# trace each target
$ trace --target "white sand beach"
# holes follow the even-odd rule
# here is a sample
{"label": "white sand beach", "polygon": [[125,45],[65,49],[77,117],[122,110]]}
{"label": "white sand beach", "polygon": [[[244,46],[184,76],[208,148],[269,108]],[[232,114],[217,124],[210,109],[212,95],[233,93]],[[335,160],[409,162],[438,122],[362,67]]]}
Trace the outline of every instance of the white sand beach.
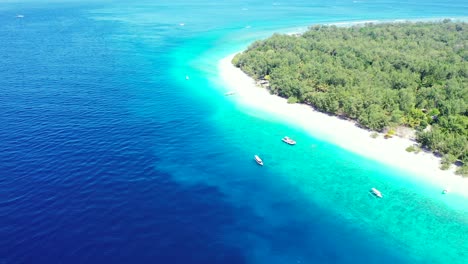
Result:
{"label": "white sand beach", "polygon": [[449,188],[451,193],[455,193],[468,198],[468,179],[455,175],[453,165],[451,170],[445,171],[439,169],[440,159],[429,153],[421,152],[417,154],[411,153],[404,150],[409,146],[416,143],[408,139],[399,137],[385,139],[381,133],[376,139],[370,136],[372,132],[357,127],[353,122],[345,120],[316,111],[312,107],[301,104],[288,104],[286,99],[270,94],[267,90],[256,85],[254,80],[237,68],[232,65],[231,61],[234,55],[233,54],[219,61],[219,71],[221,79],[228,90],[236,93],[232,98],[239,104],[255,110],[256,116],[261,116],[263,111],[265,118],[268,118],[267,112],[279,119],[298,125],[315,137],[325,140],[353,152],[404,170],[425,181],[429,181],[436,186],[440,186],[440,190]]}

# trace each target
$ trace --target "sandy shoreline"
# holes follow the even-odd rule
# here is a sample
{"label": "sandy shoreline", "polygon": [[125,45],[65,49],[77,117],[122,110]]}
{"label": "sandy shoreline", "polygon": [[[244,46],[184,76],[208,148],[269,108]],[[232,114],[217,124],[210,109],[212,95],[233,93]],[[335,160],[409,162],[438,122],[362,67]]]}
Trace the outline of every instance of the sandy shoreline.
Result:
{"label": "sandy shoreline", "polygon": [[429,153],[421,152],[417,154],[406,152],[406,148],[415,143],[408,139],[397,137],[385,140],[381,134],[376,138],[370,138],[371,132],[357,127],[353,122],[348,121],[316,111],[307,105],[297,104],[288,104],[286,99],[270,94],[266,89],[258,87],[253,79],[231,64],[234,53],[219,62],[218,68],[221,79],[230,91],[236,92],[234,97],[236,102],[249,108],[269,113],[282,120],[286,120],[301,127],[313,136],[327,141],[353,152],[404,170],[423,180],[439,186],[441,191],[446,188],[450,189],[451,193],[456,193],[468,199],[468,180],[454,174],[454,169],[443,171],[439,169],[440,159]]}

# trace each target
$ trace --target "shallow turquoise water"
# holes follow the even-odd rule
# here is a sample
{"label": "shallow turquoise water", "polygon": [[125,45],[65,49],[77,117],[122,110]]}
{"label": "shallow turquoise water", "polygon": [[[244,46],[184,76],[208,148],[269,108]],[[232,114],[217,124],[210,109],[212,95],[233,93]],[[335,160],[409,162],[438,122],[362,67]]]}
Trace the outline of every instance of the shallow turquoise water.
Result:
{"label": "shallow turquoise water", "polygon": [[[0,210],[0,262],[11,263],[63,262],[90,263],[357,263],[464,263],[468,256],[468,204],[457,196],[443,196],[432,186],[415,180],[406,173],[361,157],[307,134],[299,128],[263,113],[252,113],[252,109],[241,107],[222,95],[226,88],[219,80],[217,66],[218,60],[245,47],[253,40],[267,37],[274,32],[299,31],[314,23],[350,22],[373,20],[421,19],[464,16],[468,5],[462,1],[431,3],[420,1],[308,1],[269,2],[249,0],[221,3],[176,0],[172,1],[107,2],[54,4],[13,2],[1,4],[0,44],[0,55],[6,70],[0,71],[0,86],[4,89],[0,99],[1,121],[0,138],[0,185],[2,192]],[[365,191],[376,185],[387,197],[381,200],[375,199]],[[280,138],[287,134],[301,143],[292,148],[280,142]],[[254,153],[260,154],[267,165],[261,169],[251,160]],[[25,14],[23,19],[14,18],[18,14]]]}

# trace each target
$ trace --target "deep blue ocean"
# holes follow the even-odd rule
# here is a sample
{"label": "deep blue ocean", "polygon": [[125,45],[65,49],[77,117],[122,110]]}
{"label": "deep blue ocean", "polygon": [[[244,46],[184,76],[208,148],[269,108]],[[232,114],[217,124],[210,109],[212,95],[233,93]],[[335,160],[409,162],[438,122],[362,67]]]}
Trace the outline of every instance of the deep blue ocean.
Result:
{"label": "deep blue ocean", "polygon": [[[217,64],[220,59],[276,32],[300,31],[313,24],[321,23],[455,18],[466,19],[468,2],[459,0],[439,1],[407,0],[265,1],[253,0],[211,1],[207,0],[101,1],[0,1],[0,263],[341,263],[468,263],[468,202],[461,197],[443,197],[431,186],[412,180],[406,173],[356,155],[272,118],[261,118],[238,106],[223,96],[225,88],[218,78]],[[363,191],[375,184],[394,199],[375,200]],[[278,141],[287,133],[302,143],[292,148]],[[260,167],[251,160],[254,153],[261,153],[268,166]]]}

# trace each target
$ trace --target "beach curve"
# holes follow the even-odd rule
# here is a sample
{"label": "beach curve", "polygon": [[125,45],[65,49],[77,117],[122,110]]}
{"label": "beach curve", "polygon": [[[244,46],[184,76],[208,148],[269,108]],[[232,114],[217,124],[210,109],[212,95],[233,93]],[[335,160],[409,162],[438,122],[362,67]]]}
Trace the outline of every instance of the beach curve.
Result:
{"label": "beach curve", "polygon": [[269,93],[267,89],[257,86],[253,79],[231,63],[235,53],[221,59],[218,65],[219,77],[223,84],[230,92],[234,92],[236,96],[232,97],[235,103],[247,110],[257,110],[247,112],[261,118],[279,120],[299,127],[309,134],[313,136],[339,146],[342,148],[357,154],[409,172],[417,179],[431,184],[440,188],[440,190],[449,189],[451,194],[456,194],[468,199],[468,180],[455,174],[454,168],[445,171],[440,169],[440,159],[431,153],[421,152],[417,154],[405,151],[407,147],[416,144],[411,139],[396,137],[385,139],[381,133],[377,138],[371,138],[371,131],[357,127],[354,122],[342,119],[316,111],[312,107],[302,104],[288,104],[286,99]]}

